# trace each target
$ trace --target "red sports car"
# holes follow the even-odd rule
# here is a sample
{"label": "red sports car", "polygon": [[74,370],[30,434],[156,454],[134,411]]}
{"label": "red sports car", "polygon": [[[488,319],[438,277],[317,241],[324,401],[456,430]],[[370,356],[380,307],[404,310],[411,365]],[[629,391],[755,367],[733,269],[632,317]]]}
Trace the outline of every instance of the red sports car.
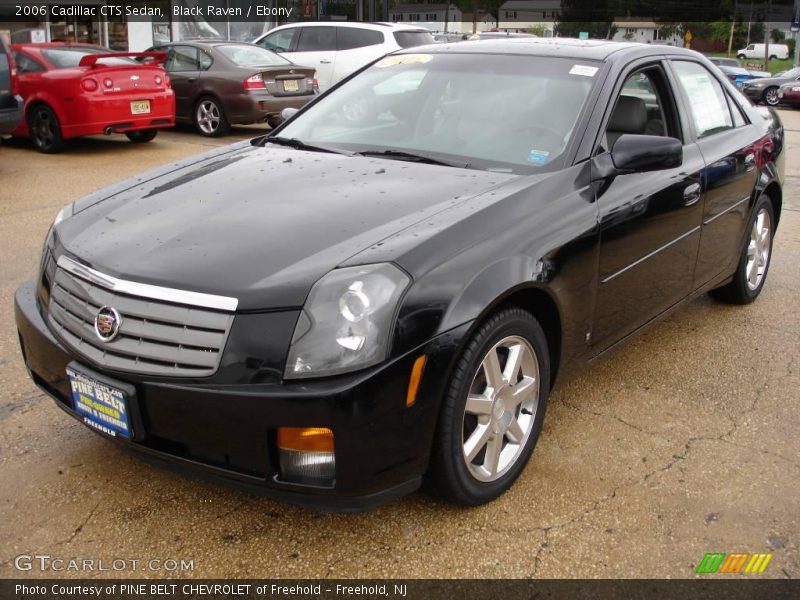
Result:
{"label": "red sports car", "polygon": [[[13,134],[19,136],[30,137],[37,149],[48,154],[62,150],[66,139],[89,135],[123,133],[133,142],[148,142],[156,136],[158,129],[175,126],[175,100],[168,76],[161,64],[166,58],[166,53],[117,53],[99,46],[80,44],[49,43],[45,44],[20,44],[12,46],[18,69],[18,90],[25,103],[25,117]],[[130,57],[151,56],[156,60],[141,65]]]}

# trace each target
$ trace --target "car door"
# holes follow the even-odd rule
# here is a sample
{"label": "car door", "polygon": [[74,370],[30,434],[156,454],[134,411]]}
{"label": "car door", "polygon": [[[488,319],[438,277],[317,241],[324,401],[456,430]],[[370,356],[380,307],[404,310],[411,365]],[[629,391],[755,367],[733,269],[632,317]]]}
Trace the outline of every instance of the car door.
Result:
{"label": "car door", "polygon": [[354,26],[342,26],[337,28],[337,50],[331,83],[334,84],[374,60],[386,53],[384,33],[380,31]]}
{"label": "car door", "polygon": [[333,26],[314,26],[309,25],[298,27],[299,31],[296,43],[292,50],[283,55],[296,64],[316,69],[316,75],[320,91],[324,91],[332,85],[335,65],[337,57],[337,28]]}
{"label": "car door", "polygon": [[620,79],[612,111],[607,116],[599,153],[613,147],[614,142],[623,134],[644,134],[674,137],[683,142],[683,161],[679,167],[650,172],[622,175],[602,181],[597,193],[600,227],[599,285],[591,345],[598,353],[687,296],[691,289],[699,239],[702,214],[701,172],[705,164],[695,141],[685,138],[686,124],[679,107],[667,69],[661,61],[640,64],[631,68]]}
{"label": "car door", "polygon": [[16,126],[16,122],[19,111],[12,84],[12,55],[7,49],[4,41],[0,40],[0,133],[7,133],[13,130]]}
{"label": "car door", "polygon": [[196,47],[185,45],[175,45],[168,47],[169,53],[165,67],[169,74],[172,88],[174,92],[176,103],[176,118],[184,120],[191,120],[194,100],[199,85],[200,71],[199,53]]}
{"label": "car door", "polygon": [[704,198],[702,232],[693,287],[699,287],[719,274],[738,256],[748,217],[758,174],[756,163],[759,135],[754,125],[750,124],[734,98],[706,66],[694,61],[673,59],[671,62],[686,111],[690,116],[692,132],[706,163],[703,173]]}

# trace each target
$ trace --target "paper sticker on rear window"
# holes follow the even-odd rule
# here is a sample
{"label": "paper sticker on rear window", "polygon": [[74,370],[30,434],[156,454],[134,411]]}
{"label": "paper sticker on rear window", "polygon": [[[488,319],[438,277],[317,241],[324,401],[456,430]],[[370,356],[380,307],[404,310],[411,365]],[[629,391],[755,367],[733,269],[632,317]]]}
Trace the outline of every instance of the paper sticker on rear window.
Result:
{"label": "paper sticker on rear window", "polygon": [[570,69],[569,74],[580,75],[584,76],[593,77],[596,73],[598,71],[598,67],[596,67],[585,65],[575,65]]}

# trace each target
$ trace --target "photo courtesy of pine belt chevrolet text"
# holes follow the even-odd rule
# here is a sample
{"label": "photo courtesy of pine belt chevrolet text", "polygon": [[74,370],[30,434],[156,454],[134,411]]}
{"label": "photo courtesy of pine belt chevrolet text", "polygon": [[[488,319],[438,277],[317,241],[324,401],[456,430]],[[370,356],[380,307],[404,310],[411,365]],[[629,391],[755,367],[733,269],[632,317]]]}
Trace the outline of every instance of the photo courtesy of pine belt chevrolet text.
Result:
{"label": "photo courtesy of pine belt chevrolet text", "polygon": [[765,285],[783,201],[784,128],[772,107],[756,107],[707,58],[683,48],[632,43],[522,37],[431,45],[398,50],[369,63],[297,109],[286,109],[270,133],[159,168],[77,200],[60,210],[44,242],[39,273],[16,291],[15,316],[22,352],[32,380],[65,412],[107,438],[158,463],[245,487],[285,501],[329,509],[357,511],[423,488],[453,503],[479,506],[510,489],[531,458],[542,427],[550,391],[572,369],[588,364],[683,303],[706,292],[721,303],[746,304],[755,301]]}

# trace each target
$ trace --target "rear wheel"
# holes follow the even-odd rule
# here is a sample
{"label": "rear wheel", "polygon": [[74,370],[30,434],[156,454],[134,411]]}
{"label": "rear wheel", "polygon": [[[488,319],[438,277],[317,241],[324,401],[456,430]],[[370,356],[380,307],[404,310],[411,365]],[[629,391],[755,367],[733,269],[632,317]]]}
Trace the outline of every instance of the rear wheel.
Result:
{"label": "rear wheel", "polygon": [[138,143],[146,143],[152,141],[156,137],[158,133],[158,129],[144,129],[142,130],[130,131],[125,134],[131,142]]}
{"label": "rear wheel", "polygon": [[777,58],[777,56],[775,55],[771,55],[770,57],[769,55],[769,60],[776,60]]}
{"label": "rear wheel", "polygon": [[441,409],[430,469],[426,476],[426,486],[432,491],[450,501],[465,505],[479,505],[493,500],[509,489],[525,467],[541,431],[549,389],[550,366],[546,340],[542,328],[533,316],[520,309],[508,309],[493,315],[473,335],[459,359]]}
{"label": "rear wheel", "polygon": [[766,104],[770,106],[775,106],[779,104],[780,100],[777,87],[769,87],[765,92],[763,97]]}
{"label": "rear wheel", "polygon": [[226,118],[222,105],[216,98],[210,96],[206,96],[199,99],[196,105],[194,113],[194,122],[196,127],[201,134],[208,137],[216,137],[224,135],[228,133],[230,126]]}
{"label": "rear wheel", "polygon": [[764,193],[759,199],[754,211],[754,216],[750,224],[749,234],[744,245],[737,270],[731,282],[710,292],[711,297],[723,302],[738,304],[747,304],[753,302],[760,294],[766,280],[770,262],[775,224],[774,210],[771,199]]}
{"label": "rear wheel", "polygon": [[45,105],[37,105],[30,111],[28,126],[31,140],[38,151],[45,153],[56,153],[61,151],[64,146],[64,142],[59,122],[57,116],[51,108]]}

